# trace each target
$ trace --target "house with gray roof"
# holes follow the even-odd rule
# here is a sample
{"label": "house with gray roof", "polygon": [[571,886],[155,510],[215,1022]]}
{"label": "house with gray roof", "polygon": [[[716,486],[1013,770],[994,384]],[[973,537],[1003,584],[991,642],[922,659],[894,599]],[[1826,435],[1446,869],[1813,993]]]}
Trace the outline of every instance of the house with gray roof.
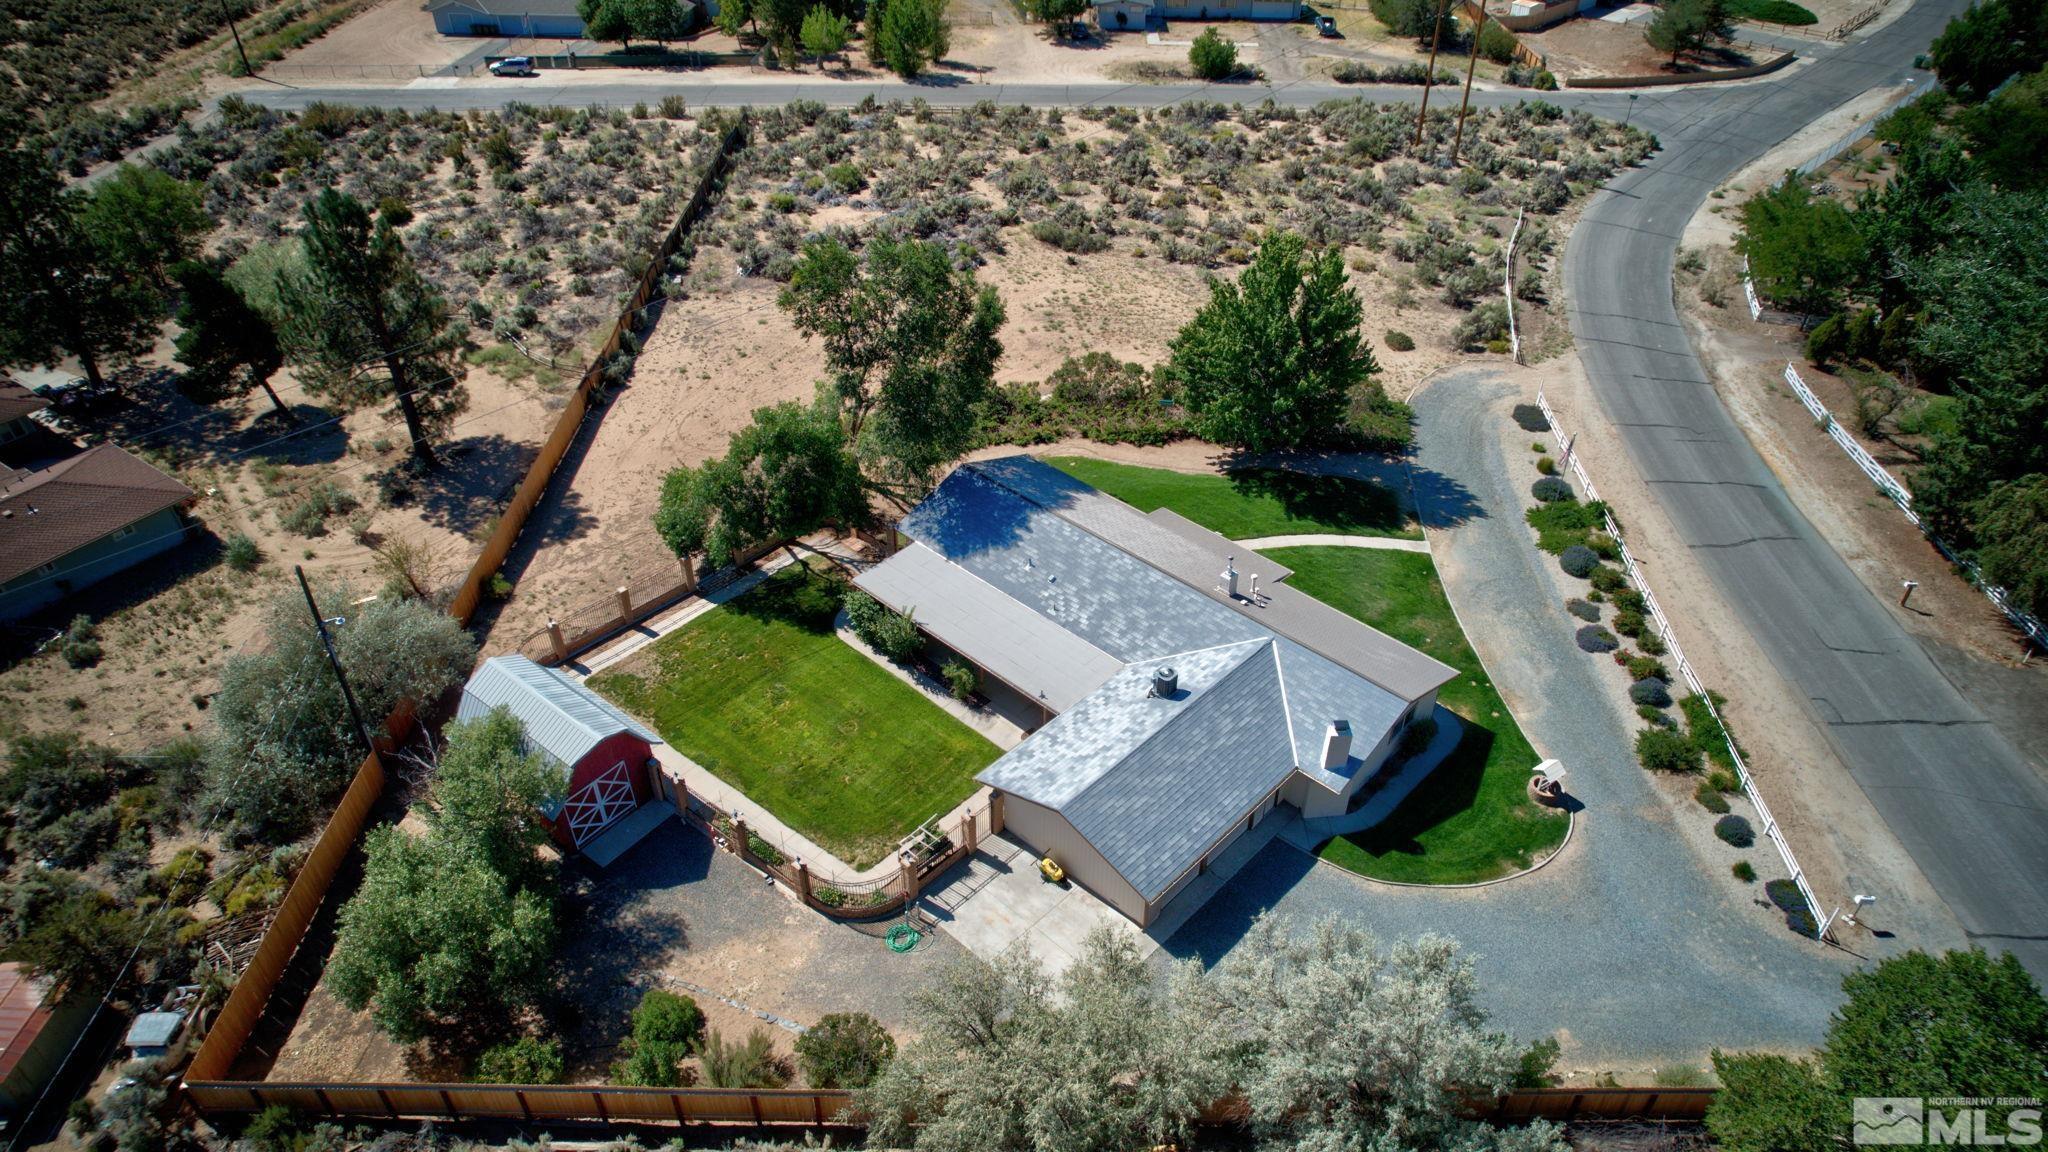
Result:
{"label": "house with gray roof", "polygon": [[898,525],[909,544],[856,578],[857,585],[896,610],[910,612],[925,634],[975,665],[987,679],[1032,701],[1047,720],[1028,738],[978,777],[999,795],[1006,829],[1143,928],[1239,836],[1286,802],[1308,817],[1339,815],[1385,766],[1411,722],[1433,715],[1437,690],[1455,670],[1284,584],[1290,571],[1164,509],[1147,515],[1027,455],[963,464]]}

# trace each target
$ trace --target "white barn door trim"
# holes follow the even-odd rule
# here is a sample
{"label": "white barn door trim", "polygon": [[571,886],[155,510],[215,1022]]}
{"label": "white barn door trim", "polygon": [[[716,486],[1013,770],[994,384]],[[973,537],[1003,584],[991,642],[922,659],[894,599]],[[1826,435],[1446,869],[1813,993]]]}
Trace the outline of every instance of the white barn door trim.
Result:
{"label": "white barn door trim", "polygon": [[634,810],[636,803],[627,762],[621,760],[567,797],[563,808],[573,842],[579,847],[602,832],[614,822]]}

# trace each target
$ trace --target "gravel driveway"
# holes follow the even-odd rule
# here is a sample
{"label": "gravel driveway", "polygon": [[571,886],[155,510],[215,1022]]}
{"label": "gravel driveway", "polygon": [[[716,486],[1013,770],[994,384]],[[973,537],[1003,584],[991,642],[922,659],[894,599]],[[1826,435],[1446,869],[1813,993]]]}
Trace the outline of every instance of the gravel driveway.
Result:
{"label": "gravel driveway", "polygon": [[1712,1047],[1805,1048],[1818,1042],[1854,957],[1801,940],[1744,904],[1761,891],[1745,889],[1696,855],[1629,749],[1634,721],[1596,663],[1573,646],[1571,625],[1520,515],[1520,482],[1507,473],[1503,437],[1526,455],[1528,438],[1508,418],[1515,391],[1483,367],[1442,378],[1416,398],[1420,438],[1418,496],[1445,587],[1491,674],[1539,751],[1566,763],[1568,790],[1584,803],[1571,845],[1541,872],[1493,887],[1458,892],[1372,884],[1279,843],[1269,848],[1166,945],[1165,953],[1212,962],[1228,952],[1257,912],[1271,907],[1305,924],[1328,914],[1365,924],[1389,939],[1436,931],[1456,937],[1477,957],[1484,998],[1496,1024],[1525,1040],[1556,1033],[1564,1043],[1563,1067],[1588,1070],[1645,1068],[1671,1062],[1701,1064]]}

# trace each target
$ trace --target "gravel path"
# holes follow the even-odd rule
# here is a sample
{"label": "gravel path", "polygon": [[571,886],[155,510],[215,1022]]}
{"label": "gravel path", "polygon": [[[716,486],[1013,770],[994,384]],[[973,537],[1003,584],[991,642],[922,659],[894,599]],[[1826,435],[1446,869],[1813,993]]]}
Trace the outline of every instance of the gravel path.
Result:
{"label": "gravel path", "polygon": [[1586,1070],[1645,1068],[1672,1061],[1700,1064],[1711,1047],[1804,1048],[1819,1042],[1852,957],[1803,941],[1744,903],[1762,892],[1741,886],[1698,856],[1628,749],[1634,722],[1596,664],[1572,645],[1572,624],[1520,517],[1520,487],[1503,462],[1527,440],[1508,419],[1515,391],[1484,368],[1443,377],[1416,398],[1421,440],[1417,481],[1423,517],[1444,583],[1489,671],[1540,753],[1564,761],[1569,791],[1584,804],[1573,841],[1552,865],[1520,881],[1482,890],[1450,892],[1377,886],[1284,845],[1271,846],[1166,945],[1165,953],[1212,962],[1233,947],[1254,914],[1272,907],[1306,924],[1327,914],[1366,924],[1388,939],[1435,931],[1457,936],[1478,959],[1483,998],[1497,1025],[1525,1040],[1556,1033],[1565,1044],[1564,1067]]}

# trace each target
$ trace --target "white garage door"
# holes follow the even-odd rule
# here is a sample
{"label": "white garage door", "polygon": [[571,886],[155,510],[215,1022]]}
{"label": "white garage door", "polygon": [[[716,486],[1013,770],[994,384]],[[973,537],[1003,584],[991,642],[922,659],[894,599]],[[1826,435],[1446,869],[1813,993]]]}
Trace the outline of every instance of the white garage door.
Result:
{"label": "white garage door", "polygon": [[579,847],[637,807],[627,762],[620,761],[569,796],[563,809],[573,841]]}

